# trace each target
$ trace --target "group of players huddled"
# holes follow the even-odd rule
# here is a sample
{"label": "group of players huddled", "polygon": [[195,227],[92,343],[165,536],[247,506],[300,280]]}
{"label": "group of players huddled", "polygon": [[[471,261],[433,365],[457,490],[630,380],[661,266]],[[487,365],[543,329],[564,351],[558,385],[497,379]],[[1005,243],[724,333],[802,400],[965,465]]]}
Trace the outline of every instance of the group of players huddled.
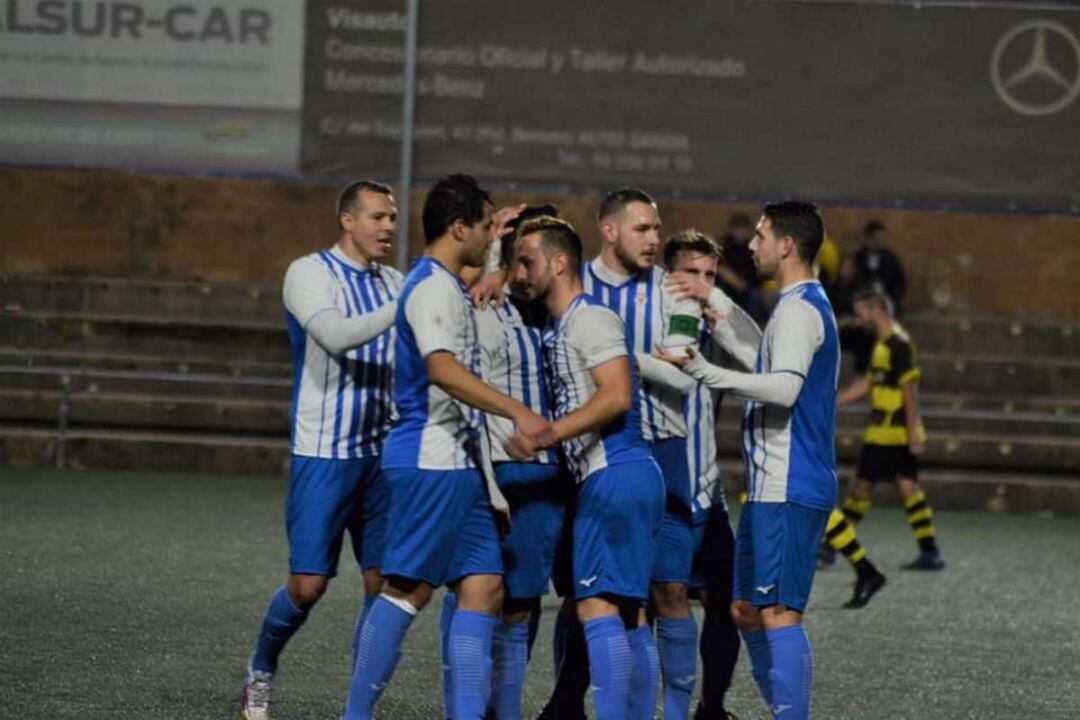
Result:
{"label": "group of players huddled", "polygon": [[[286,511],[291,575],[270,602],[248,670],[241,713],[249,720],[271,718],[271,683],[280,653],[327,588],[348,530],[366,589],[353,641],[353,673],[344,718],[368,719],[399,661],[406,631],[439,586],[446,586],[441,626],[445,718],[517,720],[542,597],[551,583],[564,601],[555,623],[556,685],[542,718],[582,719],[588,690],[598,719],[653,719],[660,689],[667,720],[690,718],[699,644],[704,671],[696,719],[729,718],[724,702],[743,637],[761,695],[776,718],[808,718],[814,662],[802,620],[827,523],[831,542],[862,568],[855,600],[880,588],[837,505],[834,429],[840,349],[834,314],[812,267],[825,229],[816,207],[796,201],[765,205],[751,247],[758,272],[782,289],[764,332],[714,284],[720,251],[710,236],[688,229],[661,243],[658,204],[642,190],[622,189],[606,194],[599,207],[600,256],[586,263],[579,234],[550,206],[495,209],[488,194],[469,176],[452,174],[430,188],[421,215],[427,250],[406,276],[384,264],[395,240],[397,210],[390,187],[373,181],[353,181],[338,196],[340,239],[333,248],[295,260],[284,279],[284,300],[294,363],[291,477]],[[716,420],[723,391],[746,401],[742,434],[748,497],[733,536],[716,457]],[[930,511],[914,483],[905,496],[927,532]],[[866,487],[848,503],[849,519],[868,506]],[[916,372],[912,357],[896,371],[898,388]],[[700,634],[689,603],[696,596],[706,609]]]}

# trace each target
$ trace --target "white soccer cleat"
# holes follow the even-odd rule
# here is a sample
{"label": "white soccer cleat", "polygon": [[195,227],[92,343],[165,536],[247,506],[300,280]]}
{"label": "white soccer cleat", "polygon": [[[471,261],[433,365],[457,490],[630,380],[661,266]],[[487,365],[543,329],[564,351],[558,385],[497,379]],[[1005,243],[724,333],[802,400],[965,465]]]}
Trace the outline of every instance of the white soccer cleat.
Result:
{"label": "white soccer cleat", "polygon": [[271,686],[272,674],[258,671],[250,671],[243,692],[241,708],[241,715],[246,720],[272,720],[272,690]]}

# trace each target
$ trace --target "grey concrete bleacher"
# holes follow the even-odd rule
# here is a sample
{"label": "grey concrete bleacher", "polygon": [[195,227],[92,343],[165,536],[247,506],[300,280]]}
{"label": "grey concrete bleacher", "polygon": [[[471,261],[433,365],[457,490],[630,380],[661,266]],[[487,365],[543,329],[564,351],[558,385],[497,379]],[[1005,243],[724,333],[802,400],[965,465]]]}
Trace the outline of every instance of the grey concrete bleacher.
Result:
{"label": "grey concrete bleacher", "polygon": [[[213,472],[280,472],[287,461],[288,414],[293,374],[277,286],[96,278],[22,277],[0,279],[0,463],[52,464],[60,452],[65,463],[78,467]],[[1021,509],[1049,507],[1080,512],[1080,329],[1068,324],[995,319],[916,316],[906,322],[920,348],[924,373],[921,389],[929,440],[924,463],[927,480],[956,495],[945,504],[957,507],[991,502]],[[846,475],[856,459],[867,409],[859,406],[838,411],[838,458]],[[739,468],[738,408],[730,401],[723,415],[719,444],[725,464]],[[66,428],[59,432],[62,406]]]}

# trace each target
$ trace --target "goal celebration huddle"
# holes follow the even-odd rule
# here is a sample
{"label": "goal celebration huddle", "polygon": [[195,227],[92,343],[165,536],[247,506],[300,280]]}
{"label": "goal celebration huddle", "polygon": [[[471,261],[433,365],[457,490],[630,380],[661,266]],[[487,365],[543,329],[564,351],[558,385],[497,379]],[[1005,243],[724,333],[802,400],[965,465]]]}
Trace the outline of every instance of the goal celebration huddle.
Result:
{"label": "goal celebration huddle", "polygon": [[[406,275],[384,264],[396,239],[397,208],[389,186],[360,180],[343,188],[336,207],[341,236],[332,248],[297,259],[286,273],[283,295],[295,368],[290,481],[285,517],[290,550],[288,580],[271,598],[249,663],[241,710],[247,720],[272,718],[272,684],[281,654],[333,579],[346,533],[364,577],[353,644],[352,671],[344,719],[372,719],[399,662],[410,625],[440,587],[444,718],[519,720],[526,675],[534,642],[553,642],[556,684],[541,718],[584,719],[587,699],[599,720],[668,718],[729,718],[725,698],[742,645],[765,705],[775,718],[809,718],[814,658],[802,621],[826,529],[838,524],[834,426],[841,347],[832,308],[815,276],[814,260],[824,239],[824,223],[814,205],[791,201],[765,205],[749,246],[759,275],[780,287],[777,303],[763,329],[715,285],[721,248],[706,234],[684,229],[663,240],[658,204],[641,189],[620,189],[603,196],[598,211],[599,256],[586,259],[579,234],[552,206],[495,208],[487,192],[467,175],[451,175],[430,187],[421,212],[426,249]],[[733,532],[716,457],[716,418],[723,395],[745,404],[741,434],[748,494]],[[563,601],[552,638],[537,638],[540,600],[552,587]],[[854,535],[845,525],[842,540],[848,557]],[[700,628],[690,603],[705,608]]]}

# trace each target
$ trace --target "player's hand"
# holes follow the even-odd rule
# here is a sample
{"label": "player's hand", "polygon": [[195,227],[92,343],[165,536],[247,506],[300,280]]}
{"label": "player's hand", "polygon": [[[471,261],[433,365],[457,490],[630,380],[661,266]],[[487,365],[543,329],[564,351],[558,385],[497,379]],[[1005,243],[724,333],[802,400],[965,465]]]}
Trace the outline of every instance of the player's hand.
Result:
{"label": "player's hand", "polygon": [[654,356],[671,364],[683,370],[695,356],[696,358],[697,352],[691,347],[686,347],[685,352],[679,353],[673,353],[658,345],[654,349]]}
{"label": "player's hand", "polygon": [[688,273],[676,272],[668,276],[665,288],[679,300],[690,298],[696,299],[703,304],[707,303],[713,287],[699,278]]}
{"label": "player's hand", "polygon": [[470,290],[470,295],[476,309],[483,309],[491,305],[502,307],[506,300],[504,291],[505,273],[501,269],[482,277]]}
{"label": "player's hand", "polygon": [[512,231],[509,227],[510,223],[517,219],[526,208],[527,204],[523,203],[518,205],[505,207],[494,212],[492,216],[493,223],[491,232],[492,236],[492,240],[500,240],[506,237]]}
{"label": "player's hand", "polygon": [[919,433],[911,434],[909,432],[910,437],[908,445],[908,449],[912,456],[917,457],[921,456],[925,450],[925,440]]}
{"label": "player's hand", "polygon": [[711,328],[714,329],[719,325],[727,321],[728,315],[719,312],[708,308],[703,309],[703,316]]}
{"label": "player's hand", "polygon": [[534,452],[554,445],[558,440],[553,423],[532,411],[527,410],[519,416],[514,418],[517,431],[523,439],[529,442]]}
{"label": "player's hand", "polygon": [[525,462],[534,459],[536,452],[531,443],[527,440],[518,432],[509,438],[504,444],[504,448],[509,456],[515,460]]}

